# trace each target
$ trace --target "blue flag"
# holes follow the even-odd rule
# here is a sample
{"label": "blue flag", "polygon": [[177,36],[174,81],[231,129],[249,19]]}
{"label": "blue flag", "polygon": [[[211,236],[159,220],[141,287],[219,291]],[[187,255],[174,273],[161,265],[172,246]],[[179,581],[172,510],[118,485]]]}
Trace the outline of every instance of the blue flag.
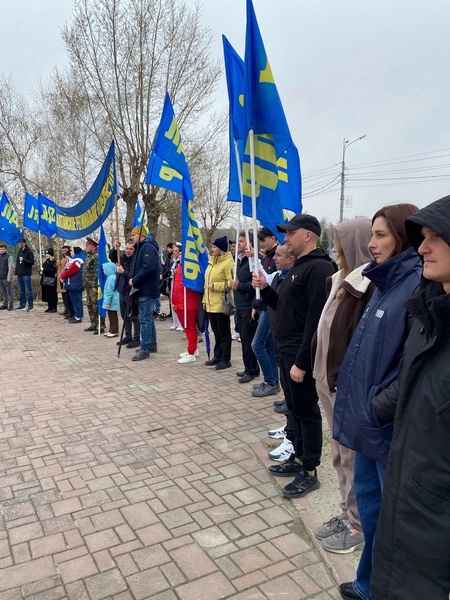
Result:
{"label": "blue flag", "polygon": [[[302,210],[301,199],[301,178],[299,157],[297,149],[293,143],[277,158],[273,135],[266,133],[254,136],[257,219],[265,226],[272,230],[282,243],[284,236],[276,231],[276,224],[284,221],[283,208],[299,214]],[[234,142],[237,138],[242,169],[243,215],[252,216],[250,164],[250,151],[245,124],[246,120],[247,98],[244,98],[246,65],[224,37],[224,52],[230,107],[230,174],[228,200],[240,200],[239,180]],[[262,40],[257,27],[256,19],[253,20],[258,33],[257,37],[265,57]],[[281,106],[275,84],[273,84],[278,101]],[[254,18],[254,13],[250,2],[251,11]],[[276,110],[276,106],[268,110]],[[255,92],[250,96],[255,98]]]}
{"label": "blue flag", "polygon": [[245,127],[247,133],[251,128],[255,134],[272,135],[275,152],[277,160],[288,149],[292,141],[282,104],[277,90],[254,11],[252,0],[247,0],[247,15],[245,57],[245,71],[244,75],[245,85],[244,95]]}
{"label": "blue flag", "polygon": [[7,244],[14,245],[18,243],[23,237],[23,233],[18,223],[17,216],[5,192],[3,190],[0,202],[0,239]]}
{"label": "blue flag", "polygon": [[143,210],[138,200],[136,207],[134,218],[132,224],[132,228],[139,226],[144,223],[143,222]]}
{"label": "blue flag", "polygon": [[110,262],[109,256],[109,252],[106,238],[103,226],[100,226],[100,234],[97,252],[98,252],[98,314],[102,317],[106,317],[106,309],[103,308],[103,297],[105,284],[107,276],[103,273],[103,269],[102,265],[106,262]]}
{"label": "blue flag", "polygon": [[26,191],[25,196],[23,222],[24,228],[35,232],[39,232],[40,211],[39,206],[39,200]]}
{"label": "blue flag", "polygon": [[183,277],[183,285],[187,288],[200,292],[204,291],[204,275],[209,259],[193,209],[193,193],[191,181],[183,144],[179,128],[169,95],[167,94],[165,100],[162,116],[155,139],[147,170],[146,183],[162,187],[182,194],[182,237],[183,255],[182,259]]}
{"label": "blue flag", "polygon": [[41,234],[50,237],[56,235],[56,208],[54,202],[44,196],[44,195],[40,193],[38,194],[39,210],[39,227]]}

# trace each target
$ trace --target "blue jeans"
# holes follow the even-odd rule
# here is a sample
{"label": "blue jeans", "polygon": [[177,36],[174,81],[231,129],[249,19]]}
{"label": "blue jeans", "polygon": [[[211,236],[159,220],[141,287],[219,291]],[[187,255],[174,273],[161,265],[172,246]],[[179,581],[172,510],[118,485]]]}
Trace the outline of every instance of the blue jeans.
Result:
{"label": "blue jeans", "polygon": [[83,310],[82,291],[69,290],[68,293],[73,307],[74,313],[75,318],[79,319],[83,319]]}
{"label": "blue jeans", "polygon": [[18,276],[19,296],[19,308],[25,308],[27,302],[28,300],[28,308],[31,309],[33,308],[33,298],[31,280],[31,276]]}
{"label": "blue jeans", "polygon": [[144,297],[138,296],[138,317],[141,328],[141,337],[140,352],[148,354],[150,353],[150,343],[156,343],[156,327],[155,327],[153,315],[155,303],[155,299],[148,297]]}
{"label": "blue jeans", "polygon": [[278,365],[276,357],[274,341],[269,326],[269,320],[267,311],[260,310],[257,329],[252,342],[252,349],[258,361],[264,377],[264,381],[273,386],[279,379],[278,372]]}
{"label": "blue jeans", "polygon": [[361,555],[357,571],[356,579],[353,583],[354,590],[365,600],[372,600],[369,591],[375,541],[375,535],[379,516],[386,469],[385,464],[369,458],[360,452],[355,452],[354,477],[354,484],[355,494],[365,540],[365,545]]}

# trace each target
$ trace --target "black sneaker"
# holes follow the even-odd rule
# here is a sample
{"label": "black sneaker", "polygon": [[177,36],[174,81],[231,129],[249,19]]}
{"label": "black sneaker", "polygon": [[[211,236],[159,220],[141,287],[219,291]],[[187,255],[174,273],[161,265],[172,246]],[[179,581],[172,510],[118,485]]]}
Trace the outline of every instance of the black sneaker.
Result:
{"label": "black sneaker", "polygon": [[141,361],[149,358],[149,354],[144,352],[138,352],[133,356],[131,360],[134,361]]}
{"label": "black sneaker", "polygon": [[0,306],[0,310],[7,310],[8,307],[7,304],[4,304]]}
{"label": "black sneaker", "polygon": [[77,324],[82,323],[82,319],[78,319],[75,317],[74,317],[68,320],[69,325],[70,324]]}
{"label": "black sneaker", "polygon": [[317,477],[317,473],[315,470],[313,475],[309,475],[307,471],[303,469],[296,477],[294,481],[289,484],[282,490],[283,496],[290,498],[298,498],[303,497],[312,491],[317,489],[320,487],[320,483]]}
{"label": "black sneaker", "polygon": [[[92,332],[96,330],[96,329],[93,325],[89,325],[88,327],[83,330],[87,332]],[[69,318],[70,318],[70,316],[66,317]]]}
{"label": "black sneaker", "polygon": [[360,600],[360,596],[355,592],[353,586],[353,582],[344,582],[346,583],[342,583],[339,587],[339,590],[342,597],[346,600]]}
{"label": "black sneaker", "polygon": [[294,477],[303,472],[303,465],[295,459],[295,455],[291,455],[289,459],[282,463],[278,465],[271,465],[268,469],[269,473],[275,476],[280,477]]}
{"label": "black sneaker", "polygon": [[138,340],[132,340],[125,346],[130,349],[139,347],[140,345],[140,341]]}
{"label": "black sneaker", "polygon": [[221,361],[215,366],[215,370],[223,370],[229,368],[231,368],[231,362],[223,361]]}
{"label": "black sneaker", "polygon": [[205,362],[205,366],[213,366],[218,365],[220,361],[218,358],[214,357],[212,359]]}
{"label": "black sneaker", "polygon": [[125,345],[133,341],[131,337],[124,337],[122,340],[117,342],[116,344],[119,345]]}

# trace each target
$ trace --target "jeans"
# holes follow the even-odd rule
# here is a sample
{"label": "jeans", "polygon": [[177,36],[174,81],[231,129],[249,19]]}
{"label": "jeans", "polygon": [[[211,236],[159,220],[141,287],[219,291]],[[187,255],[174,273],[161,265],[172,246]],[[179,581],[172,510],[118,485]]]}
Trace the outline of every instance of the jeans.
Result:
{"label": "jeans", "polygon": [[385,464],[369,458],[361,453],[355,452],[354,484],[356,499],[365,540],[365,544],[357,570],[356,580],[352,583],[355,590],[364,600],[372,600],[369,591],[375,541],[375,536],[380,510],[386,468]]}
{"label": "jeans", "polygon": [[259,314],[259,319],[256,331],[252,343],[252,349],[258,361],[264,377],[264,381],[272,386],[279,380],[278,373],[278,365],[276,357],[274,341],[270,331],[268,313],[266,310],[261,310]]}
{"label": "jeans", "polygon": [[19,308],[25,308],[27,302],[28,300],[28,308],[31,309],[33,308],[33,298],[31,280],[31,276],[29,275],[27,276],[23,275],[18,277],[19,295]]}
{"label": "jeans", "polygon": [[140,352],[148,354],[150,353],[150,344],[156,343],[156,327],[155,327],[153,315],[155,303],[155,299],[148,297],[144,297],[138,296],[138,316],[141,327],[141,339]]}
{"label": "jeans", "polygon": [[82,291],[76,291],[70,290],[68,291],[74,312],[75,319],[83,319],[83,310]]}

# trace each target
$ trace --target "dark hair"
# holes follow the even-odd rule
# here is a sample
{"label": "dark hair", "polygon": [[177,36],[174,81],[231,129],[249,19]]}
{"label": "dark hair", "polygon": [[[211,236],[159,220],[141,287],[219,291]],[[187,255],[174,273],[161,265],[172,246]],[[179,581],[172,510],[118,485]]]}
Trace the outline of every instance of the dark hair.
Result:
{"label": "dark hair", "polygon": [[175,245],[175,243],[173,242],[169,242],[166,247],[169,248],[173,248]]}
{"label": "dark hair", "polygon": [[6,248],[6,245],[2,243],[0,243],[0,248]]}
{"label": "dark hair", "polygon": [[133,242],[132,238],[130,238],[126,240],[126,244],[130,244],[134,245],[134,240]]}
{"label": "dark hair", "polygon": [[405,203],[389,205],[382,208],[376,212],[372,219],[372,226],[377,217],[383,217],[386,221],[389,230],[395,238],[396,246],[392,254],[392,257],[398,255],[411,246],[406,234],[405,225],[405,220],[412,215],[418,212],[419,208],[413,204]]}
{"label": "dark hair", "polygon": [[[253,247],[254,242],[254,238],[253,233],[254,232],[250,231],[248,233],[250,243]],[[239,237],[243,237],[246,238],[246,234],[245,231],[241,231],[240,233],[239,231]]]}

